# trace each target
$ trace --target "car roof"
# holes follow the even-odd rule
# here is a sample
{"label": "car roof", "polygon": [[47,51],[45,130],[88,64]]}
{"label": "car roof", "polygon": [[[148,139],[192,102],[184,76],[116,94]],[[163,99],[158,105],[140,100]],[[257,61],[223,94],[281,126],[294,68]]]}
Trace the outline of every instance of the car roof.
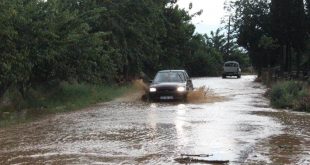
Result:
{"label": "car roof", "polygon": [[184,70],[160,70],[162,71],[157,71],[160,72],[187,72]]}

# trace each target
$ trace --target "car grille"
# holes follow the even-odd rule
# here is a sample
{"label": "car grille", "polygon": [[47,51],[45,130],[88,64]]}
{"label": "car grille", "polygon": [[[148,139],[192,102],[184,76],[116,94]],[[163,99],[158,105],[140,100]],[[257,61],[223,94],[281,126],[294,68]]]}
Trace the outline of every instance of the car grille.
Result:
{"label": "car grille", "polygon": [[161,87],[156,90],[159,92],[172,92],[176,91],[176,87]]}

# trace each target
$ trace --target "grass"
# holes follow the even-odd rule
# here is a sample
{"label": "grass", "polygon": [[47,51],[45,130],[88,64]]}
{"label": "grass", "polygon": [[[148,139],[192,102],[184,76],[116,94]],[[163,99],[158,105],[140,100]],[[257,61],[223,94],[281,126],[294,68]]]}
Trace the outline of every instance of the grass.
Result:
{"label": "grass", "polygon": [[271,105],[276,108],[289,108],[294,110],[301,111],[310,112],[310,99],[309,86],[304,83],[292,81],[284,81],[273,85],[269,94],[271,102]]}
{"label": "grass", "polygon": [[22,122],[31,121],[37,119],[46,115],[65,112],[82,109],[100,102],[105,102],[110,101],[117,97],[118,97],[131,90],[132,90],[132,86],[121,86],[99,85],[81,84],[77,84],[61,83],[59,86],[53,87],[40,86],[29,90],[24,99],[16,90],[9,90],[4,97],[8,103],[3,103],[0,107],[0,127]]}

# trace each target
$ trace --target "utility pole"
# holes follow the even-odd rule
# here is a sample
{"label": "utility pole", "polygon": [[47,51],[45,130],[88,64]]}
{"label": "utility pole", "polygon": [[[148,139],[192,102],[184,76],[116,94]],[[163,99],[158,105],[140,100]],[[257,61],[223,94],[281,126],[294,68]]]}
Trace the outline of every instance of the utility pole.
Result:
{"label": "utility pole", "polygon": [[228,25],[227,40],[227,56],[231,55],[230,54],[230,40],[231,28],[230,30],[231,22],[231,16],[229,16],[228,18],[229,20],[228,21]]}

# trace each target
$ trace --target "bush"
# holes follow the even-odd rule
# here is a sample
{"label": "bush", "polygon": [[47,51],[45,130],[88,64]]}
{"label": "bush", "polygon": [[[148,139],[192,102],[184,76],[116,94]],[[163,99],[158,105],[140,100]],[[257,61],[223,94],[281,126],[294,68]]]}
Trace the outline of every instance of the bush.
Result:
{"label": "bush", "polygon": [[79,109],[90,105],[99,102],[109,101],[125,92],[130,88],[126,86],[120,87],[115,85],[113,86],[105,85],[83,84],[62,82],[58,87],[51,89],[47,89],[45,86],[34,89],[28,93],[28,97],[26,99],[28,106],[27,108],[37,108],[44,107],[51,111],[57,111],[57,107],[62,106],[66,107],[64,111],[75,109]]}
{"label": "bush", "polygon": [[14,123],[23,122],[34,119],[39,118],[45,115],[81,109],[99,102],[104,102],[109,101],[133,89],[130,85],[126,86],[120,86],[85,84],[71,83],[63,82],[58,85],[54,85],[50,86],[46,85],[41,85],[30,89],[25,93],[25,97],[22,97],[20,93],[16,89],[12,88],[6,92],[5,97],[6,103],[0,103],[0,127]]}
{"label": "bush", "polygon": [[277,108],[293,108],[294,110],[305,111],[309,111],[310,103],[310,96],[307,87],[301,83],[292,81],[284,81],[286,82],[281,82],[273,86],[270,92],[271,105]]}
{"label": "bush", "polygon": [[295,103],[294,108],[295,110],[300,111],[310,112],[310,96],[308,95],[309,96],[304,96]]}

